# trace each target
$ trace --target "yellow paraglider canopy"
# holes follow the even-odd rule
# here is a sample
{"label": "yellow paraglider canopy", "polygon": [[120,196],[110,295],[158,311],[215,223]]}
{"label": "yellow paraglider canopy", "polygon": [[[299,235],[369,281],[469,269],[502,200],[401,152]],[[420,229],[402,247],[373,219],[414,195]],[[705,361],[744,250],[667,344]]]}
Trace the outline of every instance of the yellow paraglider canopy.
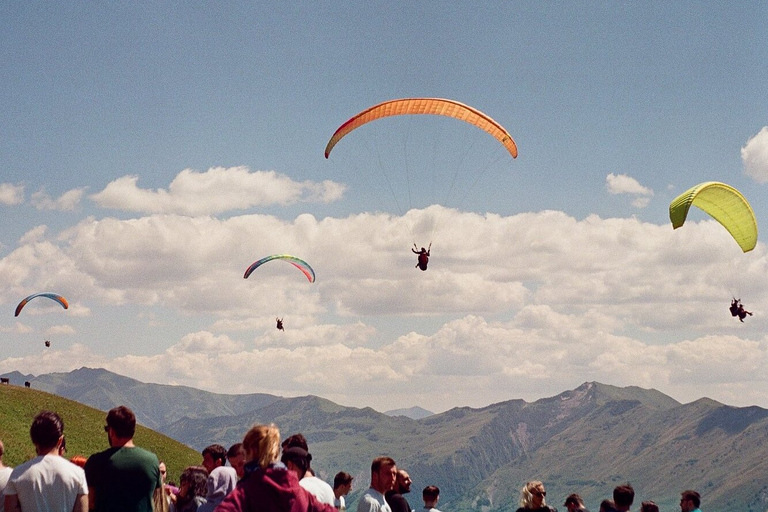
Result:
{"label": "yellow paraglider canopy", "polygon": [[751,251],[756,246],[758,234],[757,222],[753,210],[744,196],[736,189],[726,184],[718,182],[704,182],[693,187],[681,194],[670,203],[669,214],[674,230],[684,225],[691,204],[704,211],[726,228],[744,252]]}

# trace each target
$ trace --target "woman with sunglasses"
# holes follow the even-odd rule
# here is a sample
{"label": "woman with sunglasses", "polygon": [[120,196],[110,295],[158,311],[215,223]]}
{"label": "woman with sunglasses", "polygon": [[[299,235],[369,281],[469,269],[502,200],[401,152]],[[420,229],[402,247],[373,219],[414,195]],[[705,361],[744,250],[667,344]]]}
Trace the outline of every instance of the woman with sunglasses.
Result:
{"label": "woman with sunglasses", "polygon": [[530,481],[525,484],[521,491],[520,506],[517,510],[517,512],[554,512],[554,509],[546,505],[546,491],[542,482],[540,481]]}

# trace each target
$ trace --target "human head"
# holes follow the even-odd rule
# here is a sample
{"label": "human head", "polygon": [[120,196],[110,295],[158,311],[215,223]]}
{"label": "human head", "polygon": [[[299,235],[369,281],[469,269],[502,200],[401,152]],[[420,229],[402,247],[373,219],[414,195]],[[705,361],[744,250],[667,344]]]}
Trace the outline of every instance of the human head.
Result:
{"label": "human head", "polygon": [[264,468],[278,461],[280,450],[280,434],[278,428],[273,424],[268,425],[256,424],[246,433],[242,443],[246,456],[246,462],[256,461],[260,467]]}
{"label": "human head", "polygon": [[167,476],[167,469],[166,465],[163,461],[159,461],[159,469],[161,477],[162,483],[165,484]]}
{"label": "human head", "polygon": [[226,448],[219,444],[212,444],[203,449],[202,453],[203,459],[202,464],[210,474],[216,467],[224,466],[226,460],[227,452]]}
{"label": "human head", "polygon": [[229,463],[235,470],[238,476],[238,478],[242,478],[244,475],[245,453],[242,443],[236,443],[229,448],[227,452],[227,459]]}
{"label": "human head", "polygon": [[308,451],[308,444],[306,438],[301,433],[297,433],[290,436],[285,439],[281,444],[282,449],[284,450],[291,447],[298,447]]}
{"label": "human head", "polygon": [[605,499],[600,503],[599,512],[610,512],[614,510],[615,510],[613,501],[612,501],[608,499]]}
{"label": "human head", "polygon": [[579,494],[573,493],[568,496],[565,501],[564,505],[568,511],[568,512],[572,512],[577,511],[583,508],[584,504],[582,499]]}
{"label": "human head", "polygon": [[373,460],[371,467],[371,487],[379,492],[384,493],[392,489],[396,480],[397,470],[395,460],[389,457],[383,456]]}
{"label": "human head", "polygon": [[700,507],[701,502],[699,493],[693,490],[686,490],[681,493],[681,499],[680,504],[681,512],[691,512],[696,509]]}
{"label": "human head", "polygon": [[296,472],[298,479],[301,480],[305,475],[310,467],[311,455],[307,450],[298,446],[290,446],[283,449],[281,460],[288,468],[290,470]]}
{"label": "human head", "polygon": [[189,466],[181,473],[179,481],[179,496],[186,499],[183,501],[189,501],[196,496],[205,497],[207,493],[207,484],[208,472],[203,466]]}
{"label": "human head", "polygon": [[353,476],[346,472],[342,471],[335,475],[334,480],[333,487],[336,497],[347,495],[351,490]]}
{"label": "human head", "polygon": [[432,485],[423,488],[422,496],[425,506],[430,506],[434,507],[439,499],[439,487]]}
{"label": "human head", "polygon": [[114,436],[121,439],[132,439],[135,433],[136,421],[135,415],[131,409],[125,406],[118,406],[118,407],[111,409],[108,413],[106,420],[107,425],[105,429],[111,430]]}
{"label": "human head", "polygon": [[533,508],[535,509],[540,508],[546,505],[545,497],[546,493],[545,487],[541,481],[528,481],[521,490],[520,507],[525,508]]}
{"label": "human head", "polygon": [[41,411],[33,420],[30,430],[30,436],[33,443],[37,449],[39,455],[48,452],[59,445],[64,433],[64,424],[62,419],[57,413],[49,411]]}
{"label": "human head", "polygon": [[643,501],[641,504],[640,512],[659,512],[659,507],[652,501]]}
{"label": "human head", "polygon": [[408,473],[404,470],[398,468],[394,489],[396,489],[398,493],[403,494],[410,492],[412,481]]}
{"label": "human head", "polygon": [[613,493],[613,500],[617,509],[622,510],[629,510],[634,500],[634,495],[635,495],[633,487],[629,483],[621,485],[615,487]]}

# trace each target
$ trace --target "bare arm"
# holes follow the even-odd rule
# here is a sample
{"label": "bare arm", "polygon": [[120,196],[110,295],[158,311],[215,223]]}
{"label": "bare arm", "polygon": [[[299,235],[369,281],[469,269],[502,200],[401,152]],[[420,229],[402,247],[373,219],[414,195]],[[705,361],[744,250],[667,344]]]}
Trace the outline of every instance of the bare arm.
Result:
{"label": "bare arm", "polygon": [[76,498],[75,503],[73,507],[73,512],[87,512],[89,508],[89,500],[88,495],[82,494],[78,494]]}

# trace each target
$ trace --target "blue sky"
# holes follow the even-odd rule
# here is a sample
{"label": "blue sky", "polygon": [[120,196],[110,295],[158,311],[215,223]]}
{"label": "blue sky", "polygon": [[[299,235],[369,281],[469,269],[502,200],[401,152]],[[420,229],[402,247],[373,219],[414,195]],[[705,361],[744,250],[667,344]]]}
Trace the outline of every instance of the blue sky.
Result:
{"label": "blue sky", "polygon": [[[588,380],[656,388],[684,402],[705,396],[736,405],[768,405],[766,323],[768,304],[765,244],[743,255],[721,227],[694,211],[688,224],[673,233],[668,224],[668,203],[679,193],[700,181],[726,181],[746,194],[760,223],[768,214],[767,6],[759,2],[704,4],[693,2],[456,2],[273,3],[132,3],[128,5],[7,2],[0,7],[0,301],[10,314],[0,324],[0,371],[44,373],[97,365],[147,381],[190,385],[220,392],[267,392],[285,395],[317,394],[347,405],[384,409],[417,405],[433,410],[552,395]],[[432,118],[374,122],[342,140],[327,161],[322,152],[334,129],[354,114],[383,100],[420,96],[452,98],[484,111],[509,129],[520,150],[517,160],[499,158],[490,137],[471,127]],[[252,261],[278,251],[296,254],[313,263],[319,279],[312,286],[277,262],[247,281],[239,276]],[[23,296],[43,290],[63,293],[73,305],[67,312],[33,302],[18,319],[10,313]],[[410,245],[435,243],[429,272],[414,271]],[[731,294],[739,294],[756,315],[741,325],[726,312]],[[462,198],[442,201],[456,171]],[[286,333],[273,329],[276,315],[285,316]]]}

